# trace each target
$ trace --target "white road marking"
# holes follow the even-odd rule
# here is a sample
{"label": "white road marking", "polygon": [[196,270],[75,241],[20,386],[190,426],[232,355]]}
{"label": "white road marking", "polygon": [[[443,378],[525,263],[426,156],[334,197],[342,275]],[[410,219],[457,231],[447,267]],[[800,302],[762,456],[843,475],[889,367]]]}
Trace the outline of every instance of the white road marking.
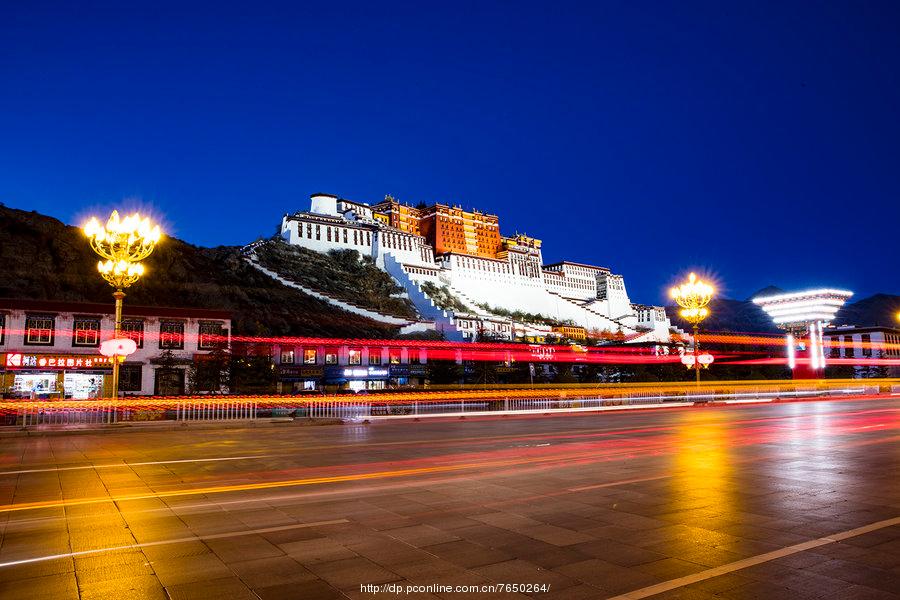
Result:
{"label": "white road marking", "polygon": [[900,524],[900,517],[895,517],[824,537],[797,544],[709,569],[696,573],[636,590],[614,597],[608,600],[638,600],[659,594],[736,571],[829,544]]}
{"label": "white road marking", "polygon": [[58,467],[39,469],[28,469],[12,471],[4,471],[0,472],[0,476],[33,473],[96,469],[107,468],[125,468],[129,467],[172,464],[244,460],[252,460],[272,457],[277,455],[247,455],[249,456],[224,457],[159,461],[154,461],[131,463],[124,462],[120,463],[113,463],[97,465],[87,465],[67,467]]}
{"label": "white road marking", "polygon": [[15,566],[64,558],[78,557],[82,556],[165,545],[180,543],[237,537],[249,535],[270,533],[295,529],[336,524],[349,523],[348,519],[333,520],[305,523],[242,531],[188,537],[103,548],[43,556],[0,563],[0,568]]}

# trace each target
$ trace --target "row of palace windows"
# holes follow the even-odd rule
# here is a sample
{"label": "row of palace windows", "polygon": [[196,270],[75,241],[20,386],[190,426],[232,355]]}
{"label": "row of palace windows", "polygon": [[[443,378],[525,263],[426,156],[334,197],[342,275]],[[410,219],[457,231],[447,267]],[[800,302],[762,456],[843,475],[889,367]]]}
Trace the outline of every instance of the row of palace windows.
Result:
{"label": "row of palace windows", "polygon": [[[24,337],[23,341],[25,345],[44,346],[55,346],[57,329],[54,315],[37,315],[26,315]],[[100,319],[95,317],[74,317],[72,333],[72,347],[98,347],[101,340],[101,326]],[[185,321],[160,321],[158,343],[159,349],[184,349]],[[199,325],[198,349],[212,349],[221,343],[223,332],[222,323],[201,321]],[[121,337],[133,339],[139,348],[143,348],[145,327],[144,321],[139,319],[124,319],[121,325]],[[0,315],[0,344],[5,343],[5,315]]]}
{"label": "row of palace windows", "polygon": [[[327,241],[332,242],[340,242],[343,237],[343,243],[350,244],[349,228],[326,226],[325,227]],[[352,228],[352,245],[371,245],[371,232]],[[306,223],[306,239],[322,240],[322,226],[319,224]],[[298,237],[304,238],[304,225],[302,222],[298,224]]]}
{"label": "row of palace windows", "polygon": [[[318,364],[319,354],[318,349],[308,348],[295,353],[295,350],[281,350],[280,364],[298,364],[313,365]],[[362,349],[348,349],[348,365],[362,365]],[[336,349],[326,349],[324,353],[324,365],[338,365],[338,354]],[[382,365],[381,349],[373,348],[369,350],[368,365]],[[388,358],[388,364],[401,364],[401,353],[399,349],[389,349]],[[410,364],[420,364],[420,355],[418,350],[408,350]]]}

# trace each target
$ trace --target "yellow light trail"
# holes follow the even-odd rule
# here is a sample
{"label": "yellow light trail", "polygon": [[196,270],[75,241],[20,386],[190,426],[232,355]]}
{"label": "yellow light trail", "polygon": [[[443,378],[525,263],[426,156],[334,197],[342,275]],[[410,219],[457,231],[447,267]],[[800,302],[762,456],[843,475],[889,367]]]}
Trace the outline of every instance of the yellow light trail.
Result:
{"label": "yellow light trail", "polygon": [[0,505],[0,513],[4,513],[51,508],[61,508],[94,504],[105,502],[124,502],[175,497],[262,490],[280,488],[316,485],[387,478],[393,478],[485,468],[494,468],[562,461],[571,461],[589,457],[602,460],[594,451],[571,455],[555,455],[542,458],[523,458],[512,460],[459,464],[405,469],[302,479],[221,486],[130,495],[87,498],[82,499],[41,501],[4,505]]}

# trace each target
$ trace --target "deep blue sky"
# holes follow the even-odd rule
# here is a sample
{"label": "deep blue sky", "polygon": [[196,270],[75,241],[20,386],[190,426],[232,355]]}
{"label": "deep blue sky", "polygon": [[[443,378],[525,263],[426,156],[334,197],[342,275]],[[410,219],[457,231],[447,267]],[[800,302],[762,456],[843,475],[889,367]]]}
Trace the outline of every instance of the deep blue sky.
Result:
{"label": "deep blue sky", "polygon": [[454,202],[499,214],[504,233],[524,232],[543,238],[546,262],[567,259],[604,265],[624,274],[633,301],[660,302],[668,285],[691,267],[714,274],[726,295],[743,298],[769,283],[787,288],[825,284],[857,290],[858,297],[879,291],[899,294],[900,224],[900,2],[793,3],[667,2],[518,3],[298,3],[118,4],[0,2],[0,202],[78,223],[91,212],[104,213],[124,200],[152,209],[176,236],[199,245],[240,244],[274,232],[284,212],[307,208],[310,192],[323,191],[362,201],[377,201],[387,193],[407,202]]}

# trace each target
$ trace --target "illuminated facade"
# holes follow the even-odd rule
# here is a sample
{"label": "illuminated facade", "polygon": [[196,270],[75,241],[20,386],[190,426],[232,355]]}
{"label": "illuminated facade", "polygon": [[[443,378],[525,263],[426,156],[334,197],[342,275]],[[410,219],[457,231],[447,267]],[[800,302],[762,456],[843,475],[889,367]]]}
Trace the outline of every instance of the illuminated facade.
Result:
{"label": "illuminated facade", "polygon": [[[424,320],[433,321],[448,338],[473,338],[473,331],[490,331],[497,337],[515,337],[517,328],[497,325],[497,317],[513,312],[532,313],[593,332],[621,333],[634,342],[669,341],[671,325],[662,307],[643,307],[639,311],[628,296],[623,277],[608,268],[566,261],[544,265],[541,240],[524,234],[501,236],[498,216],[441,204],[411,208],[390,197],[375,205],[345,200],[331,194],[312,194],[310,210],[283,216],[281,234],[289,243],[321,252],[337,249],[352,249],[370,258],[406,289],[409,298]],[[423,284],[441,288],[468,308],[457,313],[438,308],[423,290]]]}
{"label": "illuminated facade", "polygon": [[786,331],[786,346],[787,362],[795,377],[820,377],[827,363],[824,339],[824,329],[844,304],[853,294],[849,291],[827,288],[757,297],[752,301],[764,310],[778,327]]}
{"label": "illuminated facade", "polygon": [[[0,392],[12,397],[46,399],[110,397],[112,390],[112,365],[110,359],[100,355],[100,342],[112,337],[115,319],[110,306],[102,304],[0,299]],[[138,349],[120,366],[119,390],[127,395],[180,395],[185,393],[189,383],[187,375],[190,365],[218,348],[228,348],[230,343],[231,316],[229,312],[201,309],[150,307],[124,305],[121,336],[135,340]]]}

